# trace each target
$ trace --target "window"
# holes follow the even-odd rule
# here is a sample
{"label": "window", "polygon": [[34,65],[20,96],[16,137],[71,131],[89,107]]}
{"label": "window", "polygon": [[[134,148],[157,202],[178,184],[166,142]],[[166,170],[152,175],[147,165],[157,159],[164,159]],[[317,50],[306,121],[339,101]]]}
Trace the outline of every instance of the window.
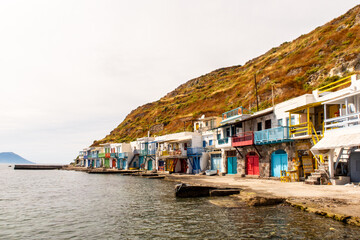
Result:
{"label": "window", "polygon": [[203,143],[203,147],[206,147],[206,141],[204,139]]}
{"label": "window", "polygon": [[209,140],[209,146],[212,146],[213,144],[213,140]]}
{"label": "window", "polygon": [[230,128],[226,128],[226,133],[225,137],[229,137],[230,135]]}
{"label": "window", "polygon": [[278,126],[283,126],[283,119],[278,119]]}
{"label": "window", "polygon": [[265,129],[270,129],[271,127],[271,119],[269,119],[265,121]]}
{"label": "window", "polygon": [[187,150],[187,143],[184,143],[184,150]]}
{"label": "window", "polygon": [[257,131],[261,131],[262,129],[262,122],[258,122],[257,125]]}

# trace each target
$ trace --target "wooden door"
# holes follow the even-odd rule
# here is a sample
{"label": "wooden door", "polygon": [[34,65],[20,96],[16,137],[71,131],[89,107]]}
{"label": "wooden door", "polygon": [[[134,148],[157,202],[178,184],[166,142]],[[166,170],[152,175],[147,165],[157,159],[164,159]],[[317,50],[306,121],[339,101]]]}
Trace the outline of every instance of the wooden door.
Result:
{"label": "wooden door", "polygon": [[250,153],[251,154],[248,154],[246,158],[247,160],[247,169],[246,174],[249,175],[259,175],[259,159],[258,155]]}

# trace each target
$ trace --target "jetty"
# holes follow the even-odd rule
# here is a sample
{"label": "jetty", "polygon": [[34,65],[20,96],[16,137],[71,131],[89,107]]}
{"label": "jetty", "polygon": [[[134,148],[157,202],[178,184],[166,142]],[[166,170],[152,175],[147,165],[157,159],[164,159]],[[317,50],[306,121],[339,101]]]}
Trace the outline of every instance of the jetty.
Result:
{"label": "jetty", "polygon": [[16,164],[15,166],[14,164],[14,169],[17,170],[50,170],[61,169],[65,166],[63,165],[49,165],[31,164],[26,164],[22,165]]}

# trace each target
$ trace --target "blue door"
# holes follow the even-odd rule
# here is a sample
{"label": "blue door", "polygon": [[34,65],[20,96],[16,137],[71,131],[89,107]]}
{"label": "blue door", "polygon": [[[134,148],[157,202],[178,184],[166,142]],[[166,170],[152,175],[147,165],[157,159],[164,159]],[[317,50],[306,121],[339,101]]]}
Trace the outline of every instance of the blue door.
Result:
{"label": "blue door", "polygon": [[121,169],[121,160],[119,159],[117,159],[117,168],[120,169]]}
{"label": "blue door", "polygon": [[281,171],[284,170],[288,170],[288,157],[287,153],[283,150],[278,150],[274,152],[273,152],[271,156],[271,175],[275,177],[280,177],[281,175]]}
{"label": "blue door", "polygon": [[127,162],[128,161],[124,160],[122,162],[122,169],[126,169],[126,166]]}
{"label": "blue door", "polygon": [[221,154],[215,154],[211,155],[211,170],[217,170],[221,171]]}
{"label": "blue door", "polygon": [[99,168],[100,166],[100,160],[96,160],[96,167]]}
{"label": "blue door", "polygon": [[196,174],[200,172],[201,171],[200,164],[200,157],[193,157],[192,168],[192,173]]}
{"label": "blue door", "polygon": [[148,162],[148,169],[150,172],[153,168],[153,162],[154,161],[150,160]]}
{"label": "blue door", "polygon": [[228,162],[227,160],[228,164],[228,174],[236,174],[237,172],[237,157],[229,157],[227,158]]}

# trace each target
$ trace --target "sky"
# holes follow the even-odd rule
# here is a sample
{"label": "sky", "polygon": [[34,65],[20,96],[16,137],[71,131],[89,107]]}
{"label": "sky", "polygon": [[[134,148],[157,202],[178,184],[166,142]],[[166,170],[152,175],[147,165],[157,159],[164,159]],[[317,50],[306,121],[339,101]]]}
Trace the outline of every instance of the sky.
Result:
{"label": "sky", "polygon": [[33,1],[0,0],[0,152],[14,152],[31,161],[38,163],[55,163],[66,164],[72,162],[81,149],[90,145],[94,140],[103,138],[122,121],[131,110],[143,104],[157,100],[181,84],[219,68],[243,64],[286,41],[291,41],[339,16],[358,4],[358,1],[319,0],[315,1],[275,0],[90,0],[55,0]]}

